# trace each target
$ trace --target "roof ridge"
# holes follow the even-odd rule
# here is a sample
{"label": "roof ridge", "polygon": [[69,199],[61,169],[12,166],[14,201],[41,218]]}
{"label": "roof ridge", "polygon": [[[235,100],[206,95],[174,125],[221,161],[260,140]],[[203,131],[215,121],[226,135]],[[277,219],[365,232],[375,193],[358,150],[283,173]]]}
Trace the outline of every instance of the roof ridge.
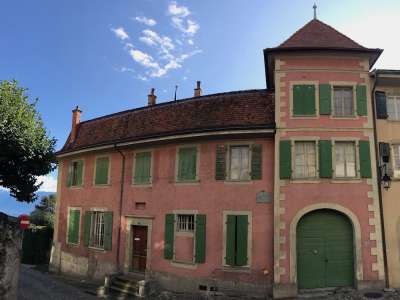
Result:
{"label": "roof ridge", "polygon": [[80,122],[79,124],[82,124],[91,122],[104,119],[109,118],[127,113],[129,113],[149,109],[153,109],[159,107],[165,106],[178,103],[187,102],[193,100],[198,100],[202,99],[202,101],[207,100],[203,98],[219,97],[218,96],[244,93],[257,92],[263,92],[263,91],[267,92],[270,90],[266,89],[249,89],[247,90],[240,90],[236,91],[224,92],[217,93],[204,95],[197,97],[185,98],[177,100],[173,100],[159,103],[151,106],[143,106],[135,108],[125,110],[98,117]]}

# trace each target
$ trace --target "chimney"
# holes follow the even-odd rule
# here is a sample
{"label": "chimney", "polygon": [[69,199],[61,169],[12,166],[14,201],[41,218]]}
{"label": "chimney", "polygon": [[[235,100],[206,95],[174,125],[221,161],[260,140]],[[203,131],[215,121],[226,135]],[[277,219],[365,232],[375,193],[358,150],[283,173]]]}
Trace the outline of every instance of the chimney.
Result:
{"label": "chimney", "polygon": [[152,88],[149,95],[148,96],[148,106],[151,106],[156,104],[156,100],[157,96],[154,93],[155,89],[153,88]]}
{"label": "chimney", "polygon": [[197,86],[194,90],[194,97],[198,97],[202,96],[202,90],[200,86],[201,86],[201,81],[197,81]]}
{"label": "chimney", "polygon": [[76,107],[72,112],[72,127],[70,137],[70,142],[74,142],[76,138],[77,133],[77,129],[80,122],[80,116],[82,111],[80,110],[78,106],[76,106]]}

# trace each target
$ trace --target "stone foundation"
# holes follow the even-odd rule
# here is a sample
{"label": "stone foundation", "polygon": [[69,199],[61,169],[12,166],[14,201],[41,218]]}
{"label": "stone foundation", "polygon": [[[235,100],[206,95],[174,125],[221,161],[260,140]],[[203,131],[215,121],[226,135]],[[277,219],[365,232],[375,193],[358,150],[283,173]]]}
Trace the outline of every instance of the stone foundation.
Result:
{"label": "stone foundation", "polygon": [[271,294],[271,288],[270,284],[260,285],[237,281],[227,281],[214,278],[210,279],[204,278],[193,278],[176,276],[172,274],[152,271],[146,276],[146,280],[150,279],[156,282],[159,289],[163,290],[193,294],[194,293],[213,293],[227,296],[244,297],[259,297],[265,299],[266,296]]}

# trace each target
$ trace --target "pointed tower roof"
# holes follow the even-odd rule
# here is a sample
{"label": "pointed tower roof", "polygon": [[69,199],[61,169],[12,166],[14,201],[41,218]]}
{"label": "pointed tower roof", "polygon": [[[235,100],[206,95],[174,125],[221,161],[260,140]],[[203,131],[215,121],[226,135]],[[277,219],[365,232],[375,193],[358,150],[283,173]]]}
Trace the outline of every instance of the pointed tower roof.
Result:
{"label": "pointed tower roof", "polygon": [[367,49],[343,34],[338,31],[332,27],[324,23],[317,19],[313,19],[305,25],[293,34],[293,35],[280,45],[276,48],[316,48],[314,47],[323,48],[327,48],[360,49]]}
{"label": "pointed tower roof", "polygon": [[373,66],[383,50],[367,48],[359,44],[330,26],[322,22],[315,17],[301,28],[285,41],[277,47],[264,49],[265,69],[266,73],[267,87],[272,89],[274,84],[273,75],[275,54],[289,53],[293,52],[312,53],[330,52],[333,53],[347,53],[366,55],[369,59],[370,67]]}

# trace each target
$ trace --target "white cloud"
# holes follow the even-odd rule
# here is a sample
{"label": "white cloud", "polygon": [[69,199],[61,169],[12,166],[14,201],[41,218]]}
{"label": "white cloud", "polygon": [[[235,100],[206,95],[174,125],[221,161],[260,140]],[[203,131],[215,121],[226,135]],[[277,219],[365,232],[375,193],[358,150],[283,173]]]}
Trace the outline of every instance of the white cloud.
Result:
{"label": "white cloud", "polygon": [[45,175],[47,176],[40,176],[36,179],[38,183],[43,182],[43,183],[39,189],[38,191],[43,192],[56,192],[57,190],[57,179],[54,177],[50,175]]}
{"label": "white cloud", "polygon": [[155,26],[157,23],[154,19],[148,18],[144,16],[138,16],[134,18],[136,19],[135,20],[140,23],[142,23],[148,26]]}
{"label": "white cloud", "polygon": [[152,56],[139,50],[133,50],[133,49],[129,51],[129,52],[132,58],[138,63],[147,68],[152,68],[156,69],[160,67],[159,66],[157,62],[155,62]]}
{"label": "white cloud", "polygon": [[142,81],[146,81],[149,79],[147,77],[139,74],[135,77],[138,79]]}
{"label": "white cloud", "polygon": [[200,27],[200,25],[194,21],[189,19],[184,19],[177,17],[172,17],[171,22],[172,20],[173,25],[182,32],[190,36],[192,36],[196,34]]}
{"label": "white cloud", "polygon": [[187,41],[189,45],[194,45],[194,41],[191,39],[190,39]]}
{"label": "white cloud", "polygon": [[171,1],[168,7],[168,12],[170,15],[177,16],[181,18],[184,18],[191,14],[190,10],[187,7],[183,6],[179,6],[176,1]]}
{"label": "white cloud", "polygon": [[133,73],[136,71],[134,69],[126,67],[121,67],[120,70],[120,72],[129,72]]}
{"label": "white cloud", "polygon": [[10,190],[1,186],[0,187],[0,191],[7,191],[7,192]]}
{"label": "white cloud", "polygon": [[113,31],[117,38],[118,38],[122,40],[124,40],[129,39],[129,35],[128,35],[123,27],[120,27],[116,28],[112,28],[111,31]]}

